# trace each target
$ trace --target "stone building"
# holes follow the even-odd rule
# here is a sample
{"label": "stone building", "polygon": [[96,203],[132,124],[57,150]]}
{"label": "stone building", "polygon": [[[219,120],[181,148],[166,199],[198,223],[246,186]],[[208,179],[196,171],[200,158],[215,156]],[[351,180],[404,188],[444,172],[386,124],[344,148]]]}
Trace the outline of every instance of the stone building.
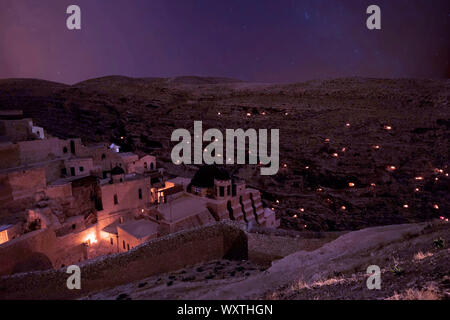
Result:
{"label": "stone building", "polygon": [[127,251],[149,240],[171,233],[227,219],[259,224],[268,227],[277,227],[279,222],[271,210],[263,208],[259,191],[245,187],[245,182],[232,179],[227,172],[216,167],[207,166],[198,170],[193,179],[178,177],[167,180],[163,169],[157,168],[155,157],[150,155],[139,156],[131,152],[123,153],[109,144],[84,145],[80,139],[60,139],[47,134],[44,129],[34,126],[31,119],[22,119],[20,112],[0,114],[0,261],[0,275],[13,273],[27,265],[32,270],[36,257],[47,262],[35,264],[36,268],[50,263],[55,269],[101,255]]}

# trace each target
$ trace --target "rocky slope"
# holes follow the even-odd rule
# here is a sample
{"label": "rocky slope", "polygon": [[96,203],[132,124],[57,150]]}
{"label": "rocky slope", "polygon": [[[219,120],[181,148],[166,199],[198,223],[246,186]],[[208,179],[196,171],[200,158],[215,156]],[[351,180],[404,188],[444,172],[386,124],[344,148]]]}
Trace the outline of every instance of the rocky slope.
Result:
{"label": "rocky slope", "polygon": [[202,120],[204,128],[280,128],[280,161],[283,166],[276,176],[262,177],[257,166],[234,166],[229,168],[235,176],[246,179],[249,185],[260,189],[268,206],[275,208],[282,221],[282,228],[301,230],[352,230],[371,226],[422,221],[446,215],[450,210],[449,178],[450,124],[450,80],[420,80],[344,79],[288,84],[257,84],[217,78],[182,77],[169,79],[155,78],[138,79],[113,76],[85,81],[71,86],[39,80],[23,79],[0,79],[0,108],[23,109],[26,116],[32,117],[53,135],[63,137],[81,136],[85,142],[110,141],[122,145],[124,151],[150,152],[159,157],[160,164],[175,174],[192,175],[192,168],[174,166],[170,160],[171,145],[170,140],[171,132],[178,128],[192,128],[194,120]]}
{"label": "rocky slope", "polygon": [[[315,249],[307,248],[308,241],[297,239],[300,250],[277,260],[268,268],[252,261],[252,251],[261,247],[261,240],[249,239],[250,261],[235,262],[225,261],[216,261],[157,276],[89,295],[83,299],[208,299],[226,300],[231,299],[343,299],[347,300],[358,299],[429,300],[450,299],[449,251],[450,229],[449,223],[433,223],[401,225],[371,228],[348,233],[332,241],[327,241]],[[378,265],[381,270],[381,290],[369,290],[366,285],[368,275],[366,271],[369,265]],[[284,249],[283,245],[278,245],[280,254]],[[271,242],[270,236],[266,235],[266,243]],[[286,238],[285,243],[294,242]],[[270,250],[274,252],[273,243]]]}

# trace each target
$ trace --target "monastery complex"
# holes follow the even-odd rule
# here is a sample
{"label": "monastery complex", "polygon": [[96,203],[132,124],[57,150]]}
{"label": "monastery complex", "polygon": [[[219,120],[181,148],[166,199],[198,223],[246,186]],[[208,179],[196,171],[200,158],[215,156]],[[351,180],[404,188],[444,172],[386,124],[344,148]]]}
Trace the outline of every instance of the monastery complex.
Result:
{"label": "monastery complex", "polygon": [[2,261],[0,275],[39,269],[59,268],[104,255],[127,251],[147,241],[172,233],[228,219],[271,228],[278,228],[279,222],[270,208],[263,208],[260,192],[246,187],[245,182],[233,179],[226,171],[213,166],[201,167],[192,179],[181,177],[169,177],[162,168],[158,168],[156,158],[150,155],[140,157],[132,152],[120,152],[120,147],[113,144],[84,145],[80,139],[61,139],[48,135],[43,128],[34,125],[32,119],[23,118],[21,111],[9,111],[0,113],[0,255]]}

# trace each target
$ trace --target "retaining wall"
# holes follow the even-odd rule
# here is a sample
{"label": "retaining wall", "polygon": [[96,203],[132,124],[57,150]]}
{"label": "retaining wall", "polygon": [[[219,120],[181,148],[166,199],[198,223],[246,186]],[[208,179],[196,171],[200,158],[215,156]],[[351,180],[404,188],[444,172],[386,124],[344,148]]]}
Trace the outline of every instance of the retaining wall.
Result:
{"label": "retaining wall", "polygon": [[80,264],[81,272],[81,290],[67,290],[66,282],[70,274],[66,274],[66,268],[12,275],[0,278],[0,299],[74,299],[96,291],[102,290],[142,279],[152,275],[176,270],[199,263],[219,259],[246,260],[248,256],[247,236],[238,222],[222,221],[214,224],[172,234],[147,242],[127,252],[103,257],[88,261]]}

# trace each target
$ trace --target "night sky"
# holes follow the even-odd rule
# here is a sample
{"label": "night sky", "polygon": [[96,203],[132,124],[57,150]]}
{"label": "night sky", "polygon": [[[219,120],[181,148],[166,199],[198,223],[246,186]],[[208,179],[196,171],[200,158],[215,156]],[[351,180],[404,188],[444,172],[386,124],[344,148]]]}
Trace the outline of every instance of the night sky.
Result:
{"label": "night sky", "polygon": [[[12,0],[0,0],[0,78],[21,77],[46,79],[70,84],[91,78],[109,75],[121,75],[137,77],[166,77],[189,75],[230,77],[253,82],[288,82],[352,76],[390,78],[448,78],[450,74],[449,60],[450,52],[449,22],[450,18],[450,1],[446,0],[256,0]],[[80,5],[82,13],[82,31],[69,31],[66,27],[66,8],[71,4]],[[382,12],[382,31],[369,31],[366,27],[366,8],[372,4],[380,5]]]}

